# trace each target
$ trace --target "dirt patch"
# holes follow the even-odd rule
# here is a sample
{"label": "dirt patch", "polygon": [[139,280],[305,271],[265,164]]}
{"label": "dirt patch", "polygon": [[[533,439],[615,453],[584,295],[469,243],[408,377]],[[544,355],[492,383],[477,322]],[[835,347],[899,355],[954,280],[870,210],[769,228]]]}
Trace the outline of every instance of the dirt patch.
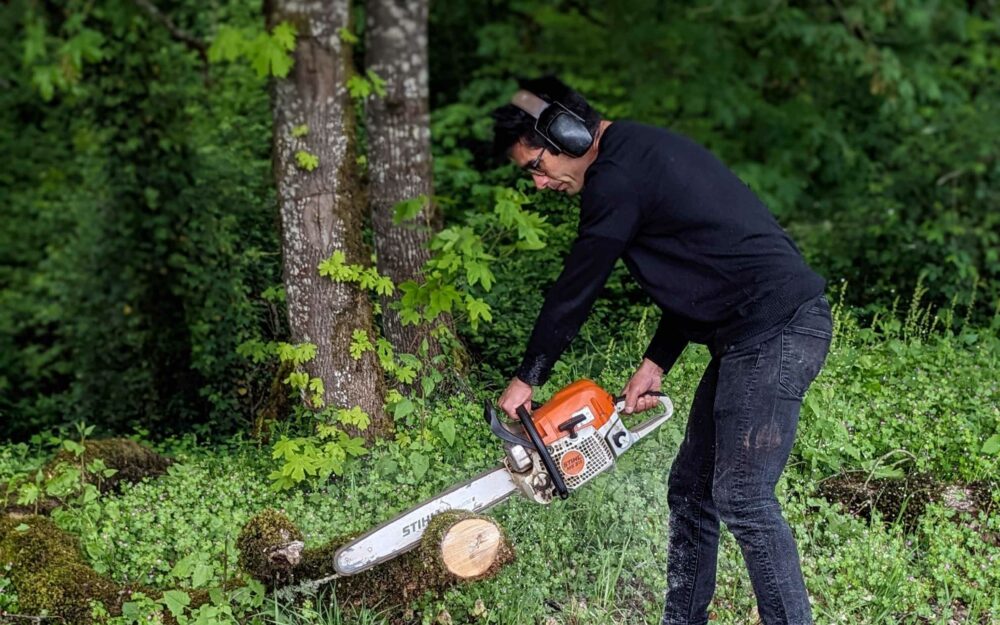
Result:
{"label": "dirt patch", "polygon": [[890,523],[899,521],[909,534],[914,531],[928,504],[935,503],[976,517],[981,511],[990,514],[992,510],[995,485],[984,481],[959,484],[943,483],[927,473],[912,474],[902,478],[890,478],[868,479],[867,473],[845,473],[820,482],[819,491],[827,500],[841,503],[848,512],[871,521],[873,511],[878,511],[884,521]]}

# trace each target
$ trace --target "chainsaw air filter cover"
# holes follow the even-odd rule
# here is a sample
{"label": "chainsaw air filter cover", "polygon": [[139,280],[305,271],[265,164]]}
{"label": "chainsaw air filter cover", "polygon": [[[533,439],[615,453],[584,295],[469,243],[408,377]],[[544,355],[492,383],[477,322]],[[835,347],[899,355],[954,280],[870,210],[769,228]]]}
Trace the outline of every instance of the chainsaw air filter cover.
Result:
{"label": "chainsaw air filter cover", "polygon": [[553,458],[569,490],[574,490],[614,464],[614,456],[605,439],[606,434],[619,421],[613,397],[590,380],[580,380],[562,389],[532,415],[532,421]]}

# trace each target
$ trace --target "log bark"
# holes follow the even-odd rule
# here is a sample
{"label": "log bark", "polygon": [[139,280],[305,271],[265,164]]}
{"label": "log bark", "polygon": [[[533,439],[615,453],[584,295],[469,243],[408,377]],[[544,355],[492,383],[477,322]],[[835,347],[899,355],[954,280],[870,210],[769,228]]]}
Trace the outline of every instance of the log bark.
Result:
{"label": "log bark", "polygon": [[[438,214],[431,199],[433,193],[429,117],[427,30],[428,0],[368,0],[366,4],[366,67],[385,80],[385,97],[371,97],[366,104],[366,124],[369,140],[369,204],[371,213],[378,271],[398,284],[408,280],[421,281],[421,269],[430,256],[429,241],[440,226]],[[403,326],[397,312],[390,307],[395,297],[383,299],[383,331],[397,352],[416,353],[426,337],[434,354],[440,352],[430,334],[433,325],[427,324]],[[429,199],[415,220],[397,225],[393,221],[394,208],[397,203],[423,195]],[[440,320],[451,328],[450,316]]]}
{"label": "log bark", "polygon": [[[316,344],[316,357],[305,366],[310,375],[323,380],[326,406],[360,407],[372,417],[372,425],[360,434],[369,440],[388,431],[391,424],[383,410],[385,383],[377,360],[371,350],[355,361],[348,352],[354,330],[364,330],[372,336],[374,311],[366,293],[351,284],[335,282],[318,274],[318,265],[337,251],[344,253],[348,263],[367,265],[369,257],[362,239],[364,200],[356,165],[356,123],[346,82],[353,71],[351,49],[341,41],[338,30],[350,26],[351,7],[349,0],[319,0],[305,1],[275,0],[266,6],[269,27],[288,20],[298,29],[293,68],[287,77],[274,80],[272,96],[274,165],[282,228],[283,269],[291,334],[294,341]],[[308,172],[297,164],[296,153],[302,150],[319,158],[318,168]],[[306,125],[306,135],[293,137],[293,129]]]}

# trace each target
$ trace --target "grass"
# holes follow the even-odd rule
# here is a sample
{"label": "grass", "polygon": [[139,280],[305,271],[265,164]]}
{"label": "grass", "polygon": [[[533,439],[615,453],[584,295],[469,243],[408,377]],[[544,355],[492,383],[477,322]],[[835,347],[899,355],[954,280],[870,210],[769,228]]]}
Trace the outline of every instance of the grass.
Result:
{"label": "grass", "polygon": [[[851,470],[880,478],[915,471],[926,472],[944,484],[996,479],[999,456],[983,451],[983,442],[1000,430],[1000,370],[995,327],[944,333],[921,331],[918,325],[859,327],[841,312],[837,342],[804,407],[798,440],[778,491],[796,536],[817,623],[1000,623],[1000,495],[991,481],[992,505],[988,510],[961,513],[939,502],[929,504],[911,533],[892,518],[856,519],[838,503],[821,497],[819,481]],[[244,521],[263,507],[281,507],[314,544],[347,531],[364,529],[495,462],[501,452],[482,426],[476,400],[453,397],[431,405],[427,411],[448,415],[458,423],[458,444],[440,452],[419,480],[405,464],[406,450],[386,444],[333,483],[275,494],[267,489],[267,473],[273,469],[268,452],[246,442],[208,448],[177,440],[166,446],[183,461],[157,481],[139,484],[101,502],[99,512],[72,519],[95,567],[121,582],[138,580],[155,585],[173,584],[172,570],[182,557],[193,557],[210,570],[209,586],[235,574],[235,537]],[[420,598],[408,606],[413,623],[658,624],[665,585],[667,517],[666,480],[670,463],[682,437],[687,408],[708,354],[698,348],[689,350],[665,383],[677,407],[676,417],[624,457],[614,472],[598,478],[567,500],[543,507],[516,498],[490,512],[511,535],[519,558],[493,579]],[[713,614],[718,623],[757,623],[753,595],[739,549],[730,533],[723,531]],[[305,604],[283,605],[267,600],[250,621],[262,624],[322,625],[385,622],[377,608],[358,614],[340,613],[331,586]],[[569,357],[540,396],[577,377],[588,374],[613,391],[620,389],[642,344],[617,347],[611,355]],[[19,466],[37,466],[37,456],[24,446],[0,446],[0,475],[9,476]],[[391,475],[371,470],[387,458],[400,464]]]}

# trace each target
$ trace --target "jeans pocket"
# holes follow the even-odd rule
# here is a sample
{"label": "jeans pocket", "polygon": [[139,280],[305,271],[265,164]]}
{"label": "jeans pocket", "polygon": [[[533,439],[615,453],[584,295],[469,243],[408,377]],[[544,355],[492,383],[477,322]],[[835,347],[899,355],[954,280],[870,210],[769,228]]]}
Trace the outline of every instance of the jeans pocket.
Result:
{"label": "jeans pocket", "polygon": [[782,331],[779,384],[783,391],[792,397],[801,400],[809,386],[821,370],[828,352],[832,336],[830,331],[822,327],[810,327],[822,324],[794,325],[794,321]]}

